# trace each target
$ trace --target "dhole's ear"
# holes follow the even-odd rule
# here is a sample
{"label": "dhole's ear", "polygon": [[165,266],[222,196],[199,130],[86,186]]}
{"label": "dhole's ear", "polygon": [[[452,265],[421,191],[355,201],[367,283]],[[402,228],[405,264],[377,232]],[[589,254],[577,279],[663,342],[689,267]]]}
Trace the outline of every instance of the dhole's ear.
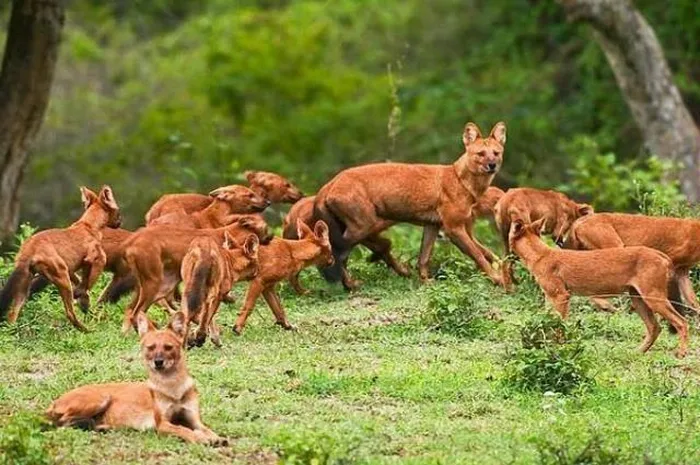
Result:
{"label": "dhole's ear", "polygon": [[186,336],[185,331],[186,331],[185,316],[183,312],[179,311],[172,316],[168,325],[168,329],[174,332],[178,337],[183,338]]}
{"label": "dhole's ear", "polygon": [[209,194],[209,196],[215,198],[226,201],[232,197],[233,193],[231,188],[234,186],[224,186],[213,190]]}
{"label": "dhole's ear", "polygon": [[148,318],[143,312],[139,312],[136,317],[136,323],[138,335],[142,338],[148,332],[155,329],[155,326]]}
{"label": "dhole's ear", "polygon": [[463,134],[463,143],[465,147],[473,143],[477,139],[482,137],[479,127],[473,122],[468,122],[465,127]]}
{"label": "dhole's ear", "polygon": [[530,229],[538,235],[540,235],[541,232],[544,226],[546,218],[540,218],[540,219],[530,224]]}
{"label": "dhole's ear", "polygon": [[228,231],[224,231],[224,238],[223,247],[230,250],[236,248],[238,248],[238,245],[234,238],[230,235]]}
{"label": "dhole's ear", "polygon": [[258,255],[259,239],[257,235],[251,234],[246,239],[243,249],[246,256],[252,259],[256,259]]}
{"label": "dhole's ear", "polygon": [[578,216],[584,216],[589,215],[594,213],[594,209],[591,205],[585,204],[577,204],[577,210]]}
{"label": "dhole's ear", "polygon": [[506,127],[505,123],[501,121],[495,124],[490,133],[490,137],[494,139],[502,145],[505,145],[506,141]]}
{"label": "dhole's ear", "polygon": [[329,229],[327,225],[322,219],[316,222],[314,229],[314,233],[316,236],[324,241],[329,242]]}
{"label": "dhole's ear", "polygon": [[522,235],[524,233],[525,227],[523,221],[518,219],[514,221],[511,225],[510,230],[510,235],[514,237],[518,237]]}
{"label": "dhole's ear", "polygon": [[113,210],[118,210],[119,208],[114,196],[113,192],[110,186],[104,185],[101,190],[99,195],[101,200],[103,204]]}
{"label": "dhole's ear", "polygon": [[81,194],[81,198],[83,205],[84,209],[86,209],[97,199],[97,195],[92,191],[86,187],[82,186],[80,188]]}
{"label": "dhole's ear", "polygon": [[253,183],[258,174],[258,172],[257,171],[247,170],[249,171],[245,171],[244,174],[245,177],[249,183]]}
{"label": "dhole's ear", "polygon": [[248,216],[243,216],[245,217],[241,217],[238,221],[238,224],[242,227],[246,229],[254,229],[255,227],[255,220],[252,218]]}
{"label": "dhole's ear", "polygon": [[302,239],[313,233],[309,227],[305,222],[300,219],[297,219],[297,235],[299,239]]}

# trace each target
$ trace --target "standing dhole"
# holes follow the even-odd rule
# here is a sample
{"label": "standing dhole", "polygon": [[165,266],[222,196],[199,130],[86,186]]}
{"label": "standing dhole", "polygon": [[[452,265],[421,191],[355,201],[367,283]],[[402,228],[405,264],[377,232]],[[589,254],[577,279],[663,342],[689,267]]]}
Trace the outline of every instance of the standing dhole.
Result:
{"label": "standing dhole", "polygon": [[137,327],[140,338],[141,354],[149,375],[148,382],[139,382],[86,385],[65,393],[48,407],[46,415],[56,426],[78,427],[100,431],[122,428],[131,428],[140,430],[155,429],[162,434],[174,435],[186,441],[216,445],[227,445],[227,440],[220,437],[205,425],[200,418],[199,397],[194,381],[188,373],[185,355],[182,349],[182,342],[185,335],[185,316],[181,313],[175,313],[166,329],[158,331],[143,313],[138,316]]}
{"label": "standing dhole", "polygon": [[571,293],[585,296],[612,295],[629,292],[632,299],[632,305],[646,325],[646,337],[638,350],[645,352],[653,345],[660,332],[660,327],[653,313],[657,313],[665,319],[678,331],[680,340],[677,355],[682,358],[687,352],[688,336],[688,325],[685,319],[675,311],[668,299],[669,284],[673,276],[673,266],[671,260],[661,252],[647,247],[632,247],[587,251],[562,250],[549,247],[538,237],[545,221],[542,219],[527,226],[520,220],[513,221],[509,235],[510,247],[522,260],[525,266],[533,275],[547,297],[562,318],[566,318],[569,310],[569,301]]}
{"label": "standing dhole", "polygon": [[249,235],[241,248],[229,234],[225,232],[223,246],[212,237],[199,237],[193,240],[182,262],[181,273],[184,286],[182,308],[188,327],[191,322],[196,320],[200,323],[195,337],[187,341],[189,346],[202,346],[206,340],[207,334],[211,335],[212,342],[218,347],[220,343],[220,332],[214,320],[220,304],[237,281],[254,278],[258,271],[258,254],[259,240],[256,235]]}
{"label": "standing dhole", "polygon": [[480,130],[474,123],[466,124],[462,138],[465,151],[452,165],[438,165],[391,163],[373,164],[351,168],[343,171],[321,188],[314,202],[314,217],[328,222],[336,265],[325,269],[324,274],[328,280],[351,283],[346,267],[347,259],[354,246],[368,239],[372,239],[395,222],[406,222],[424,226],[423,239],[418,263],[420,277],[425,281],[428,277],[428,263],[433,244],[441,227],[452,242],[464,253],[470,256],[495,284],[503,285],[503,278],[492,266],[496,257],[472,236],[474,217],[473,208],[489,186],[502,165],[504,145],[506,141],[506,125],[500,121],[492,129],[488,137],[482,137]]}
{"label": "standing dhole", "polygon": [[260,247],[258,254],[259,271],[250,281],[245,300],[235,324],[234,330],[238,335],[242,332],[248,317],[254,307],[261,293],[275,316],[277,324],[288,330],[293,329],[287,318],[276,290],[278,283],[296,274],[302,269],[309,266],[330,266],[333,262],[333,258],[327,225],[322,221],[318,221],[312,230],[302,221],[298,219],[297,223],[299,240],[291,240],[275,238],[268,244]]}
{"label": "standing dhole", "polygon": [[74,312],[73,302],[74,294],[72,283],[74,273],[79,272],[81,279],[74,293],[82,302],[83,309],[89,305],[88,292],[93,286],[105,266],[106,260],[105,253],[101,245],[102,229],[106,227],[117,228],[122,224],[119,209],[110,186],[103,186],[98,195],[83,186],[80,190],[85,211],[80,219],[66,229],[52,229],[40,232],[34,235],[23,244],[16,256],[15,267],[7,283],[0,293],[0,319],[6,315],[10,323],[15,322],[28,295],[34,274],[40,274],[57,287],[64,305],[66,315],[73,326],[82,331],[87,331],[86,327],[78,320]]}

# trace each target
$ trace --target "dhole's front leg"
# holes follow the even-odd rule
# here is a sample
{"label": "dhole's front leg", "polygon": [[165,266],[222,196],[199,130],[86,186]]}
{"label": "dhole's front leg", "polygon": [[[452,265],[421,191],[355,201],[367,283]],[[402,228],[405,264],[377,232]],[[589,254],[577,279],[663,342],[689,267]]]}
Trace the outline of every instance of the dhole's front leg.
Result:
{"label": "dhole's front leg", "polygon": [[209,443],[211,440],[206,434],[200,431],[193,430],[183,426],[177,425],[164,420],[157,425],[156,429],[158,433],[172,435],[176,436],[188,442],[197,443]]}
{"label": "dhole's front leg", "polygon": [[545,290],[545,295],[547,299],[552,305],[559,314],[563,320],[567,319],[569,311],[569,306],[570,296],[567,292],[559,293],[548,293]]}
{"label": "dhole's front leg", "polygon": [[298,295],[307,295],[311,292],[309,290],[304,288],[300,283],[299,278],[300,273],[295,273],[288,279],[289,283],[294,290]]}
{"label": "dhole's front leg", "polygon": [[66,315],[73,326],[83,332],[88,332],[87,328],[78,320],[75,314],[73,304],[73,290],[71,280],[71,276],[66,265],[60,257],[57,257],[52,260],[40,263],[35,265],[36,270],[45,276],[58,288],[60,296],[63,302]]}
{"label": "dhole's front leg", "polygon": [[685,268],[676,270],[676,276],[681,293],[687,305],[691,306],[694,311],[698,314],[700,314],[700,306],[689,276],[689,269]]}
{"label": "dhole's front leg", "polygon": [[288,321],[284,309],[282,308],[281,301],[275,289],[276,284],[266,288],[265,288],[262,293],[265,300],[275,316],[277,324],[287,330],[293,330],[294,328]]}
{"label": "dhole's front leg", "polygon": [[202,421],[197,406],[197,410],[189,408],[184,411],[186,422],[197,434],[203,437],[208,444],[220,446],[227,446],[228,442],[226,439],[222,438],[204,424]]}
{"label": "dhole's front leg", "polygon": [[471,257],[476,263],[479,268],[491,279],[493,283],[500,286],[504,286],[504,281],[502,276],[494,270],[477,245],[472,237],[468,233],[465,225],[452,226],[446,224],[444,227],[445,232],[453,243],[465,254]]}
{"label": "dhole's front leg", "polygon": [[262,283],[254,279],[250,284],[247,292],[243,306],[236,321],[233,329],[235,333],[240,335],[246,323],[247,318],[253,309],[258,298],[263,291],[263,287]]}

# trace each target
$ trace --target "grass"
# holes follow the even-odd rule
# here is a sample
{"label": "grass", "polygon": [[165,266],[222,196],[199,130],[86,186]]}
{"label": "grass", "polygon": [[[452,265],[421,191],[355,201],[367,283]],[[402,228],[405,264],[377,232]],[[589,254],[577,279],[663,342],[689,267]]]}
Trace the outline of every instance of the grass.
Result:
{"label": "grass", "polygon": [[[700,356],[694,323],[690,354],[682,362],[672,357],[677,339],[664,330],[654,348],[645,356],[635,352],[644,332],[640,318],[624,310],[612,315],[595,312],[584,300],[575,298],[571,313],[581,334],[594,382],[568,395],[511,389],[504,381],[509,354],[520,346],[520,330],[528,319],[548,311],[535,284],[522,269],[518,293],[508,296],[486,282],[466,259],[447,245],[439,245],[434,259],[441,281],[428,286],[394,276],[382,266],[352,259],[353,273],[365,282],[361,289],[350,295],[321,281],[314,269],[305,272],[301,279],[315,292],[309,297],[297,297],[285,286],[281,298],[298,332],[285,332],[273,325],[270,311],[260,302],[242,337],[234,337],[230,329],[238,307],[222,306],[220,321],[225,326],[222,350],[209,345],[188,353],[189,367],[200,391],[203,420],[214,430],[231,439],[231,447],[214,449],[147,432],[121,431],[102,433],[47,427],[36,420],[53,399],[71,388],[87,383],[144,379],[136,335],[121,336],[119,329],[124,302],[80,316],[93,331],[83,335],[69,326],[54,290],[28,303],[15,326],[0,326],[0,463],[18,463],[19,454],[39,457],[21,463],[42,463],[44,453],[53,462],[65,464],[126,463],[159,464],[204,463],[360,464],[599,464],[610,463],[685,464],[700,463],[699,397]],[[488,323],[468,332],[446,332],[433,323],[429,304],[463,285],[475,291],[466,301],[475,303]],[[396,235],[397,249],[412,258],[417,238],[412,230],[407,237]],[[164,322],[164,315],[154,307],[151,316]],[[9,268],[5,265],[0,275],[6,278]]]}

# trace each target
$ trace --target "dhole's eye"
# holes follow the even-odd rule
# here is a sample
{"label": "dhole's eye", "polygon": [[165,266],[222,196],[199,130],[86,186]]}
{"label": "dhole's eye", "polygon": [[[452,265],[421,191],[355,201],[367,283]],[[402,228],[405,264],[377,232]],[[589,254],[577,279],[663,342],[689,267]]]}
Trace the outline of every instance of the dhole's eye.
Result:
{"label": "dhole's eye", "polygon": [[171,351],[173,348],[173,346],[169,344],[165,344],[164,346],[164,350],[167,351]]}
{"label": "dhole's eye", "polygon": [[493,152],[493,155],[496,157],[500,156],[502,154],[499,152]]}
{"label": "dhole's eye", "polygon": [[486,156],[486,152],[484,151],[480,151],[479,153],[478,151],[478,156],[480,157],[484,157]]}
{"label": "dhole's eye", "polygon": [[146,349],[150,351],[154,350],[156,347],[156,345],[155,344],[151,344],[146,346]]}

